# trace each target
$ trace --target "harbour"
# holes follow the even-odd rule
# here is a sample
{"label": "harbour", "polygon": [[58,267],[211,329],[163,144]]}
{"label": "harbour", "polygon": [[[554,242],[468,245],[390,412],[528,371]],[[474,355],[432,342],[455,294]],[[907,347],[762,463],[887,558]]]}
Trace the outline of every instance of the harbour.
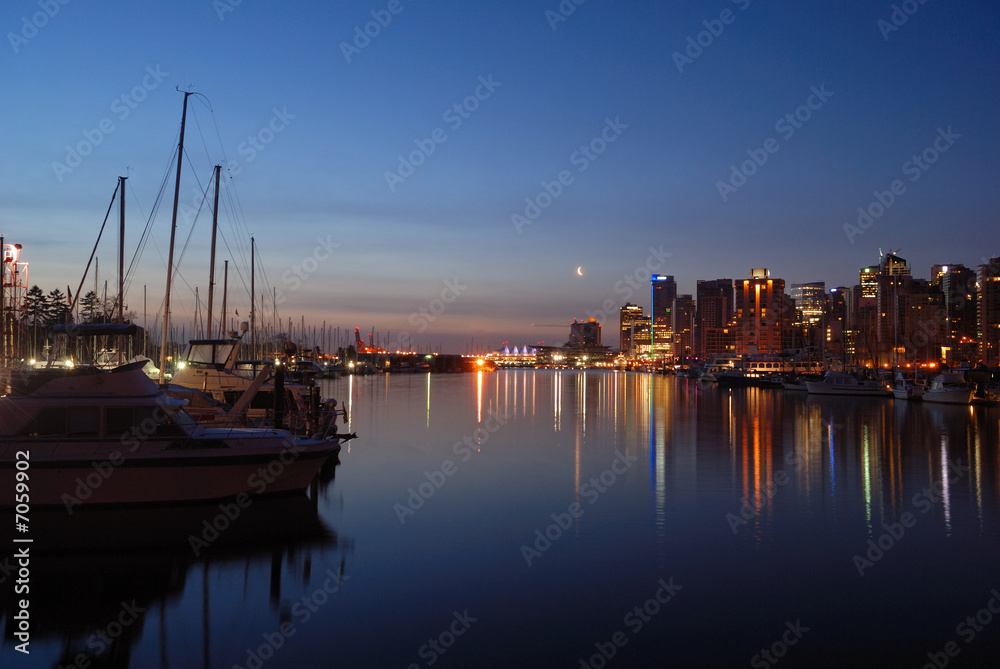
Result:
{"label": "harbour", "polygon": [[[183,512],[111,510],[81,511],[59,521],[87,520],[88,546],[50,546],[65,534],[40,530],[33,546],[33,577],[42,594],[32,608],[38,626],[28,667],[73,663],[72,648],[94,661],[114,655],[118,666],[347,666],[483,666],[737,666],[782,652],[790,666],[918,666],[953,641],[966,667],[991,656],[995,629],[956,628],[990,601],[1000,518],[1000,411],[991,407],[931,405],[871,397],[828,397],[756,388],[725,389],[682,377],[610,371],[512,369],[468,374],[388,374],[323,380],[323,394],[342,397],[358,440],[346,442],[337,467],[325,471],[304,496],[182,508]],[[109,643],[85,641],[106,628],[132,599],[147,611]],[[56,620],[47,589],[62,591],[59,601],[80,603]],[[173,517],[167,534],[145,521]],[[0,658],[13,661],[13,648],[5,641]]]}
{"label": "harbour", "polygon": [[1000,639],[1000,239],[997,234],[999,8],[985,3],[774,3],[722,0],[721,4],[558,0],[511,3],[152,1],[11,0],[0,5],[8,52],[0,189],[0,669],[626,668],[677,667],[976,669],[995,666]]}

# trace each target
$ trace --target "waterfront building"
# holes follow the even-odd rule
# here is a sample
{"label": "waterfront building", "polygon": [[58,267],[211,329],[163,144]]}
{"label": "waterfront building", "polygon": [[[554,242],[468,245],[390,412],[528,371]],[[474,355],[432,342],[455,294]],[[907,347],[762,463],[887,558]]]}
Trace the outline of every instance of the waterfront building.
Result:
{"label": "waterfront building", "polygon": [[651,278],[651,354],[654,358],[663,359],[670,359],[674,357],[673,344],[673,325],[672,310],[677,294],[676,283],[672,275],[665,275],[653,274]]}
{"label": "waterfront building", "polygon": [[796,323],[802,325],[815,325],[821,322],[826,301],[825,282],[815,282],[796,284],[791,284],[790,297],[795,300]]}
{"label": "waterfront building", "polygon": [[707,358],[733,353],[732,329],[733,322],[734,288],[733,280],[724,278],[713,280],[698,280],[696,289],[695,344],[694,348],[696,355]]}
{"label": "waterfront building", "polygon": [[695,313],[695,301],[690,294],[680,295],[675,298],[671,312],[671,327],[673,334],[673,350],[674,358],[689,357],[693,355],[693,336]]}
{"label": "waterfront building", "polygon": [[791,335],[790,323],[793,310],[789,309],[791,300],[784,293],[785,284],[783,279],[771,278],[767,268],[756,268],[751,270],[749,278],[741,281],[736,293],[736,316],[735,320],[736,342],[736,353],[740,355],[773,354],[780,354],[790,341]]}
{"label": "waterfront building", "polygon": [[579,348],[586,347],[601,347],[601,325],[592,317],[584,322],[578,322],[575,318],[570,327],[569,341],[567,341],[566,346]]}
{"label": "waterfront building", "polygon": [[[948,340],[946,311],[942,292],[939,286],[926,280],[903,276],[898,298],[900,323],[899,328],[899,362],[905,361],[913,363],[937,363],[946,357],[945,350]],[[886,359],[885,364],[896,364],[897,358]]]}
{"label": "waterfront building", "polygon": [[572,367],[613,367],[615,354],[608,347],[568,346],[559,347],[551,346],[535,346],[535,367],[565,368]]}
{"label": "waterfront building", "polygon": [[825,347],[828,354],[843,359],[847,356],[849,344],[854,344],[850,335],[849,314],[849,307],[851,300],[851,288],[839,286],[830,289],[825,331]]}
{"label": "waterfront building", "polygon": [[629,354],[632,356],[649,356],[651,353],[651,319],[648,315],[643,317],[637,318],[633,321],[632,338],[631,337],[632,347]]}
{"label": "waterfront building", "polygon": [[876,359],[876,364],[880,366],[887,363],[895,363],[897,356],[893,351],[893,346],[898,346],[904,332],[900,322],[905,316],[899,310],[899,297],[909,292],[909,283],[902,289],[903,277],[909,277],[910,271],[906,261],[892,253],[881,256],[877,274],[874,278],[876,307],[875,312],[873,347],[872,353]]}
{"label": "waterfront building", "polygon": [[979,266],[978,278],[977,325],[978,357],[980,362],[990,367],[996,367],[1000,362],[1000,257],[993,257],[986,263]]}
{"label": "waterfront building", "polygon": [[619,341],[619,350],[624,354],[629,356],[632,352],[634,339],[635,329],[634,325],[636,320],[643,318],[643,307],[639,305],[635,305],[627,302],[620,310]]}
{"label": "waterfront building", "polygon": [[977,272],[961,264],[933,265],[932,275],[940,287],[943,299],[946,323],[945,334],[946,359],[951,362],[972,360],[975,356],[977,333],[977,318],[976,309],[978,293],[977,285]]}

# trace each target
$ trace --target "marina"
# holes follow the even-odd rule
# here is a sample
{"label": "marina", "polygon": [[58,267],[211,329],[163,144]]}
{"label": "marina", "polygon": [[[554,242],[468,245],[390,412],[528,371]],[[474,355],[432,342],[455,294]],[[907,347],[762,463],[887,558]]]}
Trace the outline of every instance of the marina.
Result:
{"label": "marina", "polygon": [[[753,388],[727,389],[680,377],[608,371],[518,369],[492,373],[356,376],[322,381],[324,394],[343,398],[358,439],[345,443],[336,469],[324,472],[304,496],[257,500],[234,521],[216,503],[179,512],[139,511],[104,522],[101,509],[60,516],[89,540],[47,524],[36,535],[39,626],[29,666],[51,666],[80,652],[94,661],[109,658],[113,646],[85,642],[116,619],[123,600],[144,608],[143,621],[113,639],[120,666],[232,667],[269,654],[266,667],[423,665],[438,637],[460,616],[469,624],[438,659],[450,666],[580,666],[620,631],[628,641],[614,659],[623,666],[743,666],[780,637],[787,623],[809,629],[787,653],[790,666],[918,666],[949,641],[958,641],[967,667],[992,657],[995,633],[989,626],[967,643],[954,627],[990,602],[1000,516],[1000,409],[898,402],[889,397],[834,397]],[[57,589],[78,606],[59,618],[46,615]],[[286,621],[295,632],[278,647],[274,635]],[[0,652],[4,666],[15,658],[9,635]]]}
{"label": "marina", "polygon": [[1000,255],[996,230],[1000,86],[1000,5],[916,1],[812,3],[509,2],[505,3],[156,1],[8,0],[0,9],[8,49],[0,201],[0,669],[361,669],[714,667],[972,669],[995,666],[1000,640]]}

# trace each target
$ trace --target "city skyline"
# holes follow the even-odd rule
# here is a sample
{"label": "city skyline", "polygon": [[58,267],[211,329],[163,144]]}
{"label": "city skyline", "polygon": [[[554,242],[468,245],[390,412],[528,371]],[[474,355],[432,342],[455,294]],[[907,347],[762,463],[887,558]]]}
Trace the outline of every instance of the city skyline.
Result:
{"label": "city skyline", "polygon": [[[911,2],[775,8],[749,0],[681,8],[650,3],[510,3],[501,8],[394,1],[336,5],[306,2],[280,8],[247,2],[111,3],[102,7],[19,0],[0,9],[4,41],[2,80],[16,95],[0,145],[0,233],[23,248],[33,286],[76,290],[118,177],[128,175],[127,256],[131,259],[165,176],[163,201],[126,296],[130,311],[141,313],[142,287],[148,286],[151,313],[162,301],[176,143],[183,89],[201,94],[191,97],[177,246],[191,234],[172,301],[174,322],[192,322],[196,285],[205,309],[209,219],[204,211],[190,230],[213,164],[225,164],[216,296],[224,258],[231,261],[230,305],[245,319],[249,304],[249,236],[259,244],[258,292],[278,296],[279,319],[408,335],[414,344],[462,351],[470,341],[528,343],[565,336],[530,325],[585,319],[608,304],[644,303],[646,287],[628,296],[628,280],[655,273],[675,276],[678,294],[696,295],[697,280],[743,279],[752,267],[766,267],[787,285],[823,281],[827,287],[855,285],[858,268],[877,263],[878,250],[901,250],[917,276],[928,276],[933,264],[961,263],[972,269],[1000,254],[996,233],[998,153],[996,8],[986,3],[958,6]],[[116,222],[113,217],[98,252],[102,281],[114,282]],[[258,309],[270,320],[270,298]]]}

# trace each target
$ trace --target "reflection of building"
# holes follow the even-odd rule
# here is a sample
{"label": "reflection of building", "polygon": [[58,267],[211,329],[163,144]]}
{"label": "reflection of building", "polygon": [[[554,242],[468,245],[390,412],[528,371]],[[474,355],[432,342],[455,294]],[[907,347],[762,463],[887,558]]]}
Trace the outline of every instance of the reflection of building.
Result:
{"label": "reflection of building", "polygon": [[790,300],[784,293],[784,279],[771,279],[767,268],[751,269],[750,278],[740,281],[736,294],[736,353],[741,355],[768,354],[779,354],[790,340]]}
{"label": "reflection of building", "polygon": [[634,325],[636,320],[642,318],[643,314],[643,307],[626,302],[626,305],[620,308],[620,321],[619,344],[620,351],[626,355],[631,354],[634,340]]}
{"label": "reflection of building", "polygon": [[672,310],[677,294],[676,284],[673,276],[653,274],[651,278],[651,355],[656,358],[673,358],[673,341]]}
{"label": "reflection of building", "polygon": [[570,326],[570,332],[569,339],[566,345],[569,347],[601,347],[601,326],[593,317],[584,322],[577,322],[575,319]]}
{"label": "reflection of building", "polygon": [[731,331],[733,315],[733,279],[717,279],[712,281],[702,280],[697,281],[696,295],[697,299],[695,322],[695,343],[694,347],[696,355],[708,358],[719,355],[724,355],[732,352],[732,342]]}
{"label": "reflection of building", "polygon": [[979,352],[979,361],[988,366],[997,366],[1000,361],[1000,257],[994,257],[986,264],[980,265],[978,274],[979,286],[977,321]]}

